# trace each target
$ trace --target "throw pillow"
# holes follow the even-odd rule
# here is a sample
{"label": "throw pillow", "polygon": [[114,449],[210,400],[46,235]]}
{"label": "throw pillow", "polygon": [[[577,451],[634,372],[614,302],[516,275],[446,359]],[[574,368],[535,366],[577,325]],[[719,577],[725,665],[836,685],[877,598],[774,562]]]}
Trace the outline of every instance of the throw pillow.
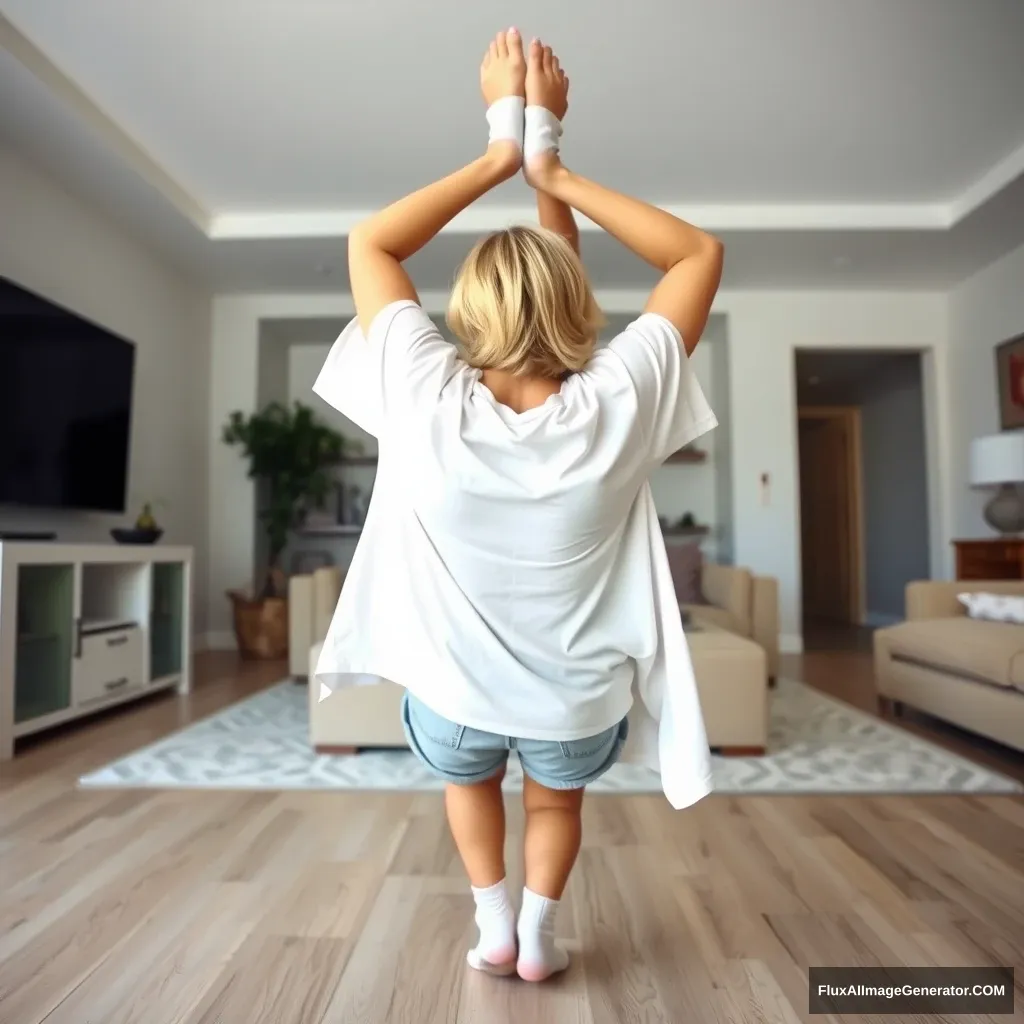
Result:
{"label": "throw pillow", "polygon": [[968,617],[978,620],[1024,624],[1024,596],[1008,595],[980,592],[975,593],[963,593],[958,595],[958,600],[966,606]]}
{"label": "throw pillow", "polygon": [[701,589],[701,577],[703,558],[699,544],[668,544],[666,548],[672,578],[677,599],[680,604],[706,604]]}

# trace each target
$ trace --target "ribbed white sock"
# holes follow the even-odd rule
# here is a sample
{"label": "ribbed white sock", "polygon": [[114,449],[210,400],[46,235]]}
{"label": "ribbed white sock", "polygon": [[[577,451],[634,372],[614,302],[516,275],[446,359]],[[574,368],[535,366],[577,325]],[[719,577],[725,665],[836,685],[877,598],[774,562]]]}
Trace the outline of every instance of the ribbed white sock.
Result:
{"label": "ribbed white sock", "polygon": [[524,161],[528,162],[532,156],[550,150],[558,151],[562,128],[561,123],[550,110],[542,106],[530,105],[525,108],[524,141],[523,145]]}
{"label": "ribbed white sock", "polygon": [[515,912],[508,898],[505,879],[489,887],[480,889],[473,887],[472,891],[476,905],[475,920],[480,933],[477,946],[468,953],[467,961],[472,968],[494,974],[512,974],[516,968]]}
{"label": "ribbed white sock", "polygon": [[522,151],[524,140],[524,119],[525,99],[520,96],[505,96],[491,104],[486,113],[489,130],[488,143],[504,140],[514,141]]}
{"label": "ribbed white sock", "polygon": [[569,967],[569,954],[555,942],[555,924],[559,903],[524,888],[522,906],[518,923],[519,952],[517,968],[519,976],[527,981],[540,982]]}

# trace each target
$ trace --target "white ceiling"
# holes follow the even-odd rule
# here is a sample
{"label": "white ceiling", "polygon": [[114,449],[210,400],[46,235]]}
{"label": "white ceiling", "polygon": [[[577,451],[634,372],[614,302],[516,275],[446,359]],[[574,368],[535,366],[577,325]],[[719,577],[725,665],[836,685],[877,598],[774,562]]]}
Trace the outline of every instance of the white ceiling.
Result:
{"label": "white ceiling", "polygon": [[[726,238],[726,284],[736,287],[845,286],[944,287],[1024,241],[1024,2],[1015,0],[687,0],[593,0],[585,6],[538,0],[404,4],[333,0],[0,0],[0,140],[110,210],[214,288],[338,288],[344,283],[344,235],[359,215],[473,157],[485,136],[475,76],[483,46],[498,27],[514,22],[527,34],[541,34],[558,48],[574,84],[564,150],[567,162],[593,177],[676,208]],[[472,236],[529,214],[530,193],[519,181],[497,190],[416,260],[414,275],[423,288],[444,286]],[[649,281],[649,274],[613,242],[584,224],[588,267],[598,284],[627,286]]]}

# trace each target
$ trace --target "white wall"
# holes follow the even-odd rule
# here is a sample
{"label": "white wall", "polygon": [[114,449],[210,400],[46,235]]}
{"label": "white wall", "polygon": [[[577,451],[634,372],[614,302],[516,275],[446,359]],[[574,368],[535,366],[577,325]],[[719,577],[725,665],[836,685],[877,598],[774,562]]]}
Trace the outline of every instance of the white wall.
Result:
{"label": "white wall", "polygon": [[989,492],[971,490],[968,486],[968,450],[971,439],[1000,431],[994,349],[998,344],[1024,332],[1024,250],[1022,246],[960,285],[949,294],[950,339],[949,356],[950,379],[954,384],[956,400],[952,405],[950,428],[952,465],[948,495],[952,510],[953,534],[959,538],[993,537],[993,531],[983,521],[982,510]]}
{"label": "white wall", "polygon": [[[947,367],[947,300],[943,294],[882,292],[721,292],[714,311],[725,316],[729,350],[735,562],[779,579],[782,631],[787,648],[799,648],[799,522],[797,480],[794,354],[795,348],[933,348],[926,385],[929,471],[937,483],[936,495],[948,495],[949,461]],[[226,630],[230,621],[222,590],[252,574],[254,508],[252,488],[238,459],[219,443],[219,425],[233,407],[250,411],[256,406],[259,321],[295,317],[349,317],[353,312],[350,295],[219,295],[214,304],[210,480],[211,549],[216,553],[210,572],[211,615],[215,629]],[[949,573],[949,507],[944,503],[933,509],[932,561],[940,573]],[[635,313],[646,299],[646,292],[603,291],[597,296],[606,312]],[[446,295],[426,292],[420,297],[428,310],[444,309]],[[762,472],[770,478],[766,504],[760,483]]]}
{"label": "white wall", "polygon": [[209,410],[210,296],[163,264],[156,255],[99,212],[11,154],[0,152],[0,273],[136,343],[135,383],[128,492],[129,508],[124,516],[0,508],[0,527],[56,530],[61,540],[108,542],[110,527],[130,523],[142,501],[160,501],[154,511],[165,531],[164,541],[194,546],[196,562],[195,623],[199,633],[206,629],[207,596],[207,464],[210,448],[206,427]]}

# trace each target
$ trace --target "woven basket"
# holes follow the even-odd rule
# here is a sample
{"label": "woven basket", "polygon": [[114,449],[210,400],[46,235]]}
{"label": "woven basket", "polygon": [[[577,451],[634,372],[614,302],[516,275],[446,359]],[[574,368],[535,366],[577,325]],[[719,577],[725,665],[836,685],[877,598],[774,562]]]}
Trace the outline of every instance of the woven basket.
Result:
{"label": "woven basket", "polygon": [[282,597],[255,598],[240,591],[228,591],[227,595],[232,602],[235,634],[240,654],[246,659],[282,659],[288,655],[288,601]]}

